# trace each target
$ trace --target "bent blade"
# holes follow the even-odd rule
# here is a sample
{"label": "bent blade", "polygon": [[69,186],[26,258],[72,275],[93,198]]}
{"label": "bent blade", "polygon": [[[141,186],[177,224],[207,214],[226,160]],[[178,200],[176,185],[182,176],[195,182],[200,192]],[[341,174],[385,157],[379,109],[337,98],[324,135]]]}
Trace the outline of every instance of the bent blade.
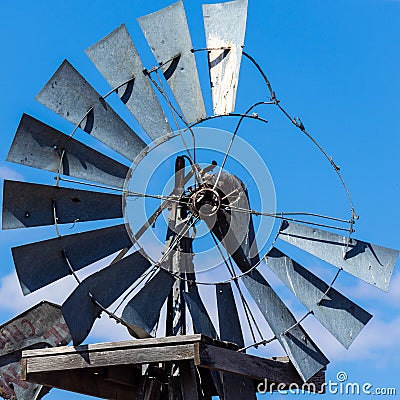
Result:
{"label": "bent blade", "polygon": [[243,282],[252,297],[278,340],[290,358],[294,366],[304,381],[307,381],[319,371],[327,365],[329,361],[307,334],[300,324],[296,324],[295,318],[283,302],[260,273],[255,268],[242,277]]}
{"label": "bent blade", "polygon": [[205,117],[206,113],[198,75],[196,63],[194,55],[192,51],[193,48],[183,3],[182,1],[178,1],[170,6],[148,15],[142,17],[138,19],[139,24],[154,55],[158,62],[164,64],[161,69],[182,112],[188,124],[195,122]]}
{"label": "bent blade", "polygon": [[162,268],[160,268],[156,275],[146,283],[140,291],[131,299],[123,310],[122,317],[130,326],[129,331],[135,338],[143,338],[150,337],[153,330],[158,320],[161,310],[167,298],[176,279],[176,278]]}
{"label": "bent blade", "polygon": [[244,44],[246,25],[248,0],[236,0],[229,2],[203,5],[203,14],[206,38],[206,46],[210,49],[219,49],[217,50],[208,50],[209,64],[209,69],[212,93],[214,111],[215,115],[223,115],[228,114],[234,111],[242,53],[242,47]]}
{"label": "bent blade", "polygon": [[24,295],[31,293],[66,276],[72,274],[67,261],[67,258],[73,270],[77,271],[122,249],[132,244],[124,225],[122,224],[115,226],[66,236],[16,247],[12,248],[12,254],[19,281]]}
{"label": "bent blade", "polygon": [[83,342],[89,333],[96,319],[100,316],[102,309],[96,302],[98,302],[103,308],[107,308],[123,294],[150,266],[150,262],[143,256],[138,251],[115,263],[93,274],[81,282],[64,303],[62,307],[63,316],[72,335],[74,346]]}
{"label": "bent blade", "polygon": [[306,307],[321,323],[344,347],[348,348],[360,332],[373,316],[357,305],[320,279],[312,273],[277,249],[273,247],[265,258],[267,265]]}
{"label": "bent blade", "polygon": [[388,291],[389,286],[394,267],[398,257],[399,251],[383,247],[354,239],[350,239],[348,249],[345,256],[347,237],[337,234],[311,227],[286,221],[284,221],[281,226],[278,238],[283,240],[357,277],[362,280],[383,290]]}
{"label": "bent blade", "polygon": [[128,175],[129,168],[70,137],[42,122],[26,114],[23,114],[6,161],[8,161],[53,172],[57,173],[59,170],[61,174],[107,185],[113,187],[123,188],[125,177]]}
{"label": "bent blade", "polygon": [[111,107],[79,73],[66,59],[36,97],[36,99],[44,105],[75,125],[79,125],[83,130],[99,140],[128,159],[134,161],[136,157],[146,146],[136,133],[125,123]]}
{"label": "bent blade", "polygon": [[74,189],[15,181],[8,181],[4,181],[3,196],[3,212],[2,219],[3,229],[11,229],[40,226],[51,225],[55,224],[54,217],[54,206],[59,225],[60,224],[100,220],[107,219],[122,218],[123,214],[122,209],[122,197],[118,195]]}
{"label": "bent blade", "polygon": [[[154,140],[172,131],[167,121],[161,106],[148,78],[144,73],[144,66],[128,32],[124,23],[104,38],[87,49],[86,53],[91,60],[112,88],[120,87],[116,92],[121,99],[134,116],[152,140]],[[127,85],[119,86],[127,81]]]}

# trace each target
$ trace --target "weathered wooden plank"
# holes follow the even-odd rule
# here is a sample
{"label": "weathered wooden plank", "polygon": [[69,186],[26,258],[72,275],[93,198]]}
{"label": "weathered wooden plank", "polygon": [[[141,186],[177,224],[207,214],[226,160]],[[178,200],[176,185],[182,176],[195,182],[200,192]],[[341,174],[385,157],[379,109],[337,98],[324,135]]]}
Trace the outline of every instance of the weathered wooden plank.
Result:
{"label": "weathered wooden plank", "polygon": [[[201,343],[199,343],[194,363],[199,367],[203,367],[226,372],[230,372],[252,378],[252,379],[264,381],[266,378],[269,382],[280,383],[288,385],[295,383],[302,385],[303,381],[291,363],[287,362],[269,359],[265,359],[258,357],[211,346]],[[321,371],[308,381],[314,382],[316,391],[320,390],[324,379],[324,372]]]}
{"label": "weathered wooden plank", "polygon": [[142,364],[171,361],[190,360],[194,358],[194,344],[183,344],[181,345],[175,345],[160,347],[138,348],[128,348],[109,351],[98,351],[86,352],[82,351],[74,353],[43,355],[37,357],[33,356],[28,357],[24,356],[26,360],[26,376],[29,381],[30,374],[43,372],[90,368],[98,368],[119,365],[129,365]]}
{"label": "weathered wooden plank", "polygon": [[137,340],[132,340],[117,342],[109,342],[71,347],[73,346],[63,346],[55,348],[39,350],[27,350],[23,352],[23,357],[32,357],[45,356],[59,354],[65,354],[85,352],[108,351],[121,350],[129,348],[141,348],[159,346],[165,346],[179,344],[187,344],[199,342],[207,343],[219,347],[229,348],[235,350],[238,348],[235,344],[216,340],[201,334],[195,334],[193,335],[183,335],[171,337],[153,338],[149,338]]}
{"label": "weathered wooden plank", "polygon": [[137,390],[124,385],[120,385],[106,380],[105,381],[101,371],[95,373],[92,371],[57,371],[44,373],[30,374],[29,377],[30,382],[44,385],[69,391],[88,395],[106,399],[131,400],[136,398]]}

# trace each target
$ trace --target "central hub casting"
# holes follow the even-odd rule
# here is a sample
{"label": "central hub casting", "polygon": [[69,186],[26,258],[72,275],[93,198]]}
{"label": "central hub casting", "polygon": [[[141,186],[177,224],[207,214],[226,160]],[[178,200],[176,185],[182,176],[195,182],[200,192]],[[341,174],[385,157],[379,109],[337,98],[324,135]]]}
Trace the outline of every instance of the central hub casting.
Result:
{"label": "central hub casting", "polygon": [[190,207],[193,213],[201,217],[209,217],[216,214],[220,208],[221,204],[221,198],[218,192],[211,188],[202,188],[197,190],[190,195]]}

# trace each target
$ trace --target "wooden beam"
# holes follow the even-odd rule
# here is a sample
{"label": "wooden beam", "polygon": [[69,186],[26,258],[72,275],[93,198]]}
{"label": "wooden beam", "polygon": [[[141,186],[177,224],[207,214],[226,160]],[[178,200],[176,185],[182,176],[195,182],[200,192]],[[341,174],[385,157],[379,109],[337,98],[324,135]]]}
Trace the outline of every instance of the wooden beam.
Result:
{"label": "wooden beam", "polygon": [[108,381],[123,385],[125,385],[136,388],[139,384],[142,375],[141,366],[120,365],[116,365],[118,366],[108,367],[105,373],[104,379]]}
{"label": "wooden beam", "polygon": [[[280,389],[288,388],[290,384],[302,385],[302,380],[288,358],[266,359],[231,350],[232,345],[215,341],[201,335],[189,335],[185,336],[156,339],[146,339],[113,343],[106,343],[75,347],[70,347],[30,350],[23,352],[22,367],[23,378],[28,381],[45,385],[58,387],[62,389],[88,394],[88,389],[83,389],[79,384],[83,377],[92,382],[102,381],[104,387],[103,391],[110,397],[110,392],[113,385],[124,394],[133,392],[141,379],[141,370],[139,366],[145,364],[155,365],[161,363],[184,363],[186,372],[181,375],[187,397],[196,399],[196,394],[190,390],[190,384],[197,380],[191,368],[187,370],[186,366],[191,365],[198,367],[200,373],[207,371],[217,375],[222,371],[227,377],[234,373],[238,378],[237,383],[245,378],[246,383],[243,387],[243,398],[247,398],[244,393],[249,391],[251,380],[262,381],[267,380],[269,384],[275,383],[275,390],[280,383]],[[320,391],[325,380],[325,371],[321,371],[309,381],[315,386],[308,386],[308,391]],[[229,387],[224,389],[231,391],[237,386],[226,382]],[[91,386],[87,382],[87,388],[94,391],[96,385]],[[240,390],[235,388],[235,393],[239,400]],[[96,371],[102,371],[102,375],[95,375]],[[91,394],[101,398],[100,394]],[[191,375],[184,375],[189,370]],[[235,375],[231,375],[234,383]],[[206,382],[202,378],[202,386]]]}
{"label": "wooden beam", "polygon": [[218,347],[228,348],[233,350],[237,350],[237,345],[233,343],[216,340],[201,334],[195,334],[193,335],[183,335],[171,337],[154,338],[150,338],[117,342],[109,342],[96,344],[82,345],[74,347],[72,346],[63,346],[52,348],[45,348],[41,353],[40,349],[34,350],[27,350],[23,351],[23,357],[28,357],[33,356],[37,357],[41,355],[48,356],[51,354],[84,353],[112,350],[123,350],[129,348],[139,348],[163,346],[196,343],[201,342],[211,344]]}
{"label": "wooden beam", "polygon": [[[264,381],[266,378],[269,383],[282,384],[288,386],[293,383],[300,385],[304,383],[291,363],[282,361],[262,358],[209,345],[204,343],[197,343],[196,356],[194,362],[197,366],[246,376],[259,381]],[[324,371],[320,371],[309,381],[314,383],[316,392],[321,390],[325,375]]]}
{"label": "wooden beam", "polygon": [[101,374],[97,375],[90,371],[64,371],[29,374],[29,381],[32,382],[69,391],[106,399],[131,400],[136,398],[137,393],[136,389],[104,380],[104,378]]}
{"label": "wooden beam", "polygon": [[160,347],[129,348],[104,351],[86,351],[74,352],[68,351],[64,353],[56,352],[37,352],[41,355],[37,355],[32,351],[22,353],[25,361],[25,369],[26,377],[29,381],[30,374],[35,373],[54,371],[61,371],[82,369],[89,368],[97,368],[124,365],[146,364],[171,361],[194,360],[194,344],[183,344]]}

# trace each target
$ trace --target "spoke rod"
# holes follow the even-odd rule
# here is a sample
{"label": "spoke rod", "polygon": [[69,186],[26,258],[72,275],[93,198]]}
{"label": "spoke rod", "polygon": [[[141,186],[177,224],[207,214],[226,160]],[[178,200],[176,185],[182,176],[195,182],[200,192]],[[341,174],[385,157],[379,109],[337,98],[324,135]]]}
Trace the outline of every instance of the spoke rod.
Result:
{"label": "spoke rod", "polygon": [[247,301],[244,296],[237,279],[231,259],[228,254],[229,265],[219,244],[217,239],[212,231],[210,231],[211,235],[224,262],[239,293],[243,306],[251,333],[254,343],[256,340],[251,320],[256,328],[260,338],[262,338],[262,334],[260,329],[250,308]]}
{"label": "spoke rod", "polygon": [[[237,124],[234,132],[227,149],[222,163],[216,180],[213,189],[215,190],[216,187],[220,178],[220,176],[224,167],[228,157],[234,141],[241,125],[245,117],[241,116]],[[261,104],[264,104],[264,102],[260,102],[253,105],[246,111],[244,115],[248,115],[255,107]]]}
{"label": "spoke rod", "polygon": [[[258,216],[264,216],[295,222],[311,225],[339,230],[348,232],[351,231],[347,228],[340,227],[332,225],[324,224],[308,221],[291,218],[286,217],[285,215],[294,215],[291,213],[276,213],[278,214],[272,213],[265,213],[250,209],[246,209],[238,207],[232,206],[225,206],[224,209],[227,210],[231,210],[253,215]],[[349,223],[350,221],[343,220],[339,219],[335,219],[332,217],[327,217],[321,216],[321,218],[333,219],[341,222],[345,222]],[[306,213],[299,213],[299,215],[309,215]],[[319,216],[317,213],[315,216]],[[310,215],[315,215],[313,214],[310,213]]]}

